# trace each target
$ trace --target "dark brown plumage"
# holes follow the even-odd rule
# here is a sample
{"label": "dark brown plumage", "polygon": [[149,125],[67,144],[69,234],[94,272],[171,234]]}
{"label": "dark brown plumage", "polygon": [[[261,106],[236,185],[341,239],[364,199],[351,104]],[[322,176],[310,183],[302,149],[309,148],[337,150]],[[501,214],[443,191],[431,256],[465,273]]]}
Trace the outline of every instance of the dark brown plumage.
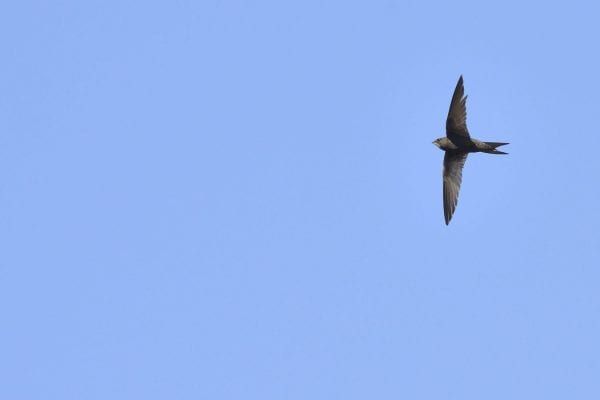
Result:
{"label": "dark brown plumage", "polygon": [[466,121],[467,114],[466,109],[466,102],[467,96],[464,95],[463,77],[460,76],[453,94],[446,122],[446,137],[436,139],[433,143],[442,150],[445,151],[443,166],[443,200],[445,221],[446,225],[450,222],[457,205],[459,192],[462,180],[462,171],[469,152],[483,152],[493,154],[508,154],[495,149],[498,147],[509,143],[497,142],[483,142],[471,137],[468,131]]}

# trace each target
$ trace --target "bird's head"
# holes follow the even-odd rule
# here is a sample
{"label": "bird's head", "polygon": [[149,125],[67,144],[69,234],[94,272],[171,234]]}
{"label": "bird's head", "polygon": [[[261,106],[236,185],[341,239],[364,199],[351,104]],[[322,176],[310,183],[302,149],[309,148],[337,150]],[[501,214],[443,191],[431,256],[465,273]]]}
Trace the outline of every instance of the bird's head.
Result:
{"label": "bird's head", "polygon": [[433,144],[439,148],[441,148],[441,142],[443,138],[439,138],[435,139],[432,143]]}

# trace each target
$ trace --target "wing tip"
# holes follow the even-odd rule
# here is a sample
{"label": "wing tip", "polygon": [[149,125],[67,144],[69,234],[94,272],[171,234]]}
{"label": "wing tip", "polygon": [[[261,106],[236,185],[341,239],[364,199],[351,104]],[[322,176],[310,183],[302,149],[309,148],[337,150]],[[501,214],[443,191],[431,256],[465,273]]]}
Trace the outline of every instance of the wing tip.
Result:
{"label": "wing tip", "polygon": [[453,215],[453,211],[451,207],[450,209],[445,209],[444,212],[445,224],[448,226],[451,220]]}

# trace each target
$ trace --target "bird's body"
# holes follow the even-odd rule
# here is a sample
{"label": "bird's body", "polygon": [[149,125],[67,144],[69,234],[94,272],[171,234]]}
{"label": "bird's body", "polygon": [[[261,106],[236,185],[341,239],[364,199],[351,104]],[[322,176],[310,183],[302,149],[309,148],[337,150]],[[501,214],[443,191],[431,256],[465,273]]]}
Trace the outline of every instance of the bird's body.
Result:
{"label": "bird's body", "polygon": [[481,152],[493,154],[508,154],[498,150],[496,148],[509,143],[495,142],[485,142],[472,138],[469,133],[466,124],[466,96],[464,96],[463,78],[461,76],[458,81],[451,102],[446,124],[446,137],[436,139],[433,143],[435,145],[445,152],[443,174],[443,198],[445,222],[449,223],[456,208],[462,177],[462,170],[468,154],[476,152]]}
{"label": "bird's body", "polygon": [[483,142],[472,138],[470,139],[471,143],[462,144],[461,146],[458,146],[446,137],[442,138],[438,138],[434,143],[441,149],[447,152],[459,151],[460,152],[482,152],[494,154],[508,154],[495,149],[496,147],[507,144],[509,143]]}

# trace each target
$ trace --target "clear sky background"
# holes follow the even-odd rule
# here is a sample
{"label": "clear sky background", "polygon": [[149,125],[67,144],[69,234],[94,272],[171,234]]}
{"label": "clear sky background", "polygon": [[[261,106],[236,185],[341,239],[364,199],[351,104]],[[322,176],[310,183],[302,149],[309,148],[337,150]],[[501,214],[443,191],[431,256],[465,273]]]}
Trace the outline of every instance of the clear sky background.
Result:
{"label": "clear sky background", "polygon": [[[18,1],[2,4],[0,18],[0,399],[600,399],[600,162],[598,120],[600,105],[599,9],[590,2],[531,2],[273,1]],[[473,155],[467,160],[458,208],[449,227],[444,224],[442,205],[442,152],[430,143],[443,134],[449,102],[459,75],[463,73],[468,101],[468,126],[474,138],[510,142],[507,156]]]}

